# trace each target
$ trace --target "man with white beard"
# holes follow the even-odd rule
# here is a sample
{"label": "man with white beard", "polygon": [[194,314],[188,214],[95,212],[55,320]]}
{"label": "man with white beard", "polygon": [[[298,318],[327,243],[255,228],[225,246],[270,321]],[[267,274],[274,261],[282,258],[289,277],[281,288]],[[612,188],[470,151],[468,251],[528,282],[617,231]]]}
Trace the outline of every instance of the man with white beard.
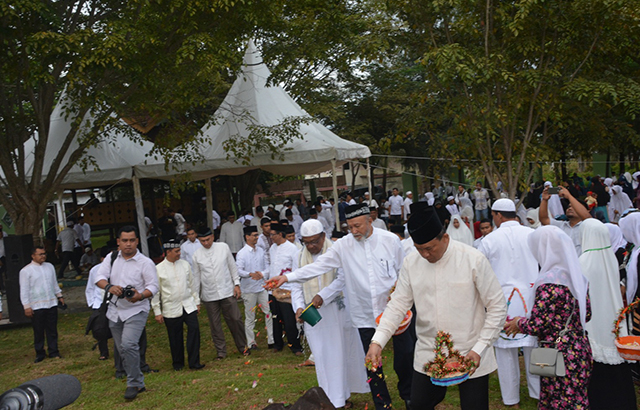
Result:
{"label": "man with white beard", "polygon": [[[366,369],[361,365],[364,361],[364,353],[358,344],[359,337],[357,329],[352,326],[345,300],[341,290],[344,286],[344,274],[342,269],[331,269],[323,275],[305,282],[292,284],[292,302],[298,321],[302,322],[300,316],[305,308],[312,303],[317,309],[323,319],[313,326],[304,322],[304,331],[314,358],[318,384],[327,394],[333,405],[337,408],[344,407],[351,393],[366,393],[370,391],[367,381]],[[312,263],[331,247],[331,241],[327,240],[321,223],[316,220],[308,220],[302,224],[301,234],[304,245],[296,257],[293,270]]]}

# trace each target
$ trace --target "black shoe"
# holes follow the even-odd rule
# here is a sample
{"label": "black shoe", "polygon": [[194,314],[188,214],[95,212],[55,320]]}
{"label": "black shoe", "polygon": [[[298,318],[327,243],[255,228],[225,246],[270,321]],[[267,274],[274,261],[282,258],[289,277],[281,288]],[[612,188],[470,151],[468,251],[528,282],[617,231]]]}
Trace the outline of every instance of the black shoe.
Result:
{"label": "black shoe", "polygon": [[175,366],[173,367],[175,371],[179,371],[183,370],[184,367],[182,366]]}
{"label": "black shoe", "polygon": [[126,373],[124,372],[117,372],[116,370],[115,374],[115,378],[118,379],[122,379],[126,377]]}
{"label": "black shoe", "polygon": [[136,398],[138,394],[143,392],[146,391],[145,387],[137,388],[139,387],[129,386],[131,387],[127,387],[125,392],[124,397],[127,400],[132,400]]}
{"label": "black shoe", "polygon": [[206,366],[203,364],[197,364],[199,365],[191,366],[190,365],[190,369],[196,370],[200,370],[204,368]]}
{"label": "black shoe", "polygon": [[250,350],[259,350],[259,348],[256,344],[252,344],[250,348]]}
{"label": "black shoe", "polygon": [[270,350],[274,348],[275,348],[275,344],[268,344],[268,349]]}
{"label": "black shoe", "polygon": [[36,357],[35,361],[34,362],[34,363],[38,363],[43,361],[46,358],[43,356],[39,357]]}
{"label": "black shoe", "polygon": [[146,370],[141,370],[142,372],[147,373],[157,373],[160,371],[157,369],[153,369],[149,367],[150,368],[144,369]]}

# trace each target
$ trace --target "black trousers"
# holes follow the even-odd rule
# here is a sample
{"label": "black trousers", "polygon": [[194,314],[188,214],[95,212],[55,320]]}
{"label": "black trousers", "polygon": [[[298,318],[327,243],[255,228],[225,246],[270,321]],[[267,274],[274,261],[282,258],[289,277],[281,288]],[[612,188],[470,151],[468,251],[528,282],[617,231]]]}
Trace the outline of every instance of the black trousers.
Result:
{"label": "black trousers", "polygon": [[34,346],[36,353],[36,358],[41,359],[45,358],[46,356],[44,345],[46,336],[49,357],[54,357],[59,356],[57,327],[58,313],[58,308],[55,306],[47,309],[41,309],[33,310],[32,324],[34,335]]}
{"label": "black trousers", "polygon": [[72,263],[78,275],[81,275],[81,270],[80,270],[78,261],[75,256],[75,253],[71,251],[62,252],[62,257],[61,255],[62,262],[57,274],[57,279],[62,279],[64,276],[64,272],[67,267],[69,262]]}
{"label": "black trousers", "polygon": [[172,362],[174,369],[184,368],[184,326],[186,323],[187,329],[187,341],[188,363],[190,368],[200,365],[200,334],[197,309],[189,314],[183,310],[183,316],[176,318],[163,318],[167,329],[172,358]]}
{"label": "black trousers", "polygon": [[404,333],[392,337],[394,352],[394,361],[393,366],[398,378],[398,382],[397,387],[401,398],[406,401],[411,399],[412,381],[414,370],[413,366],[414,362],[414,353],[416,341],[415,328],[415,318]]}
{"label": "black trousers", "polygon": [[[367,375],[370,380],[369,385],[376,410],[388,409],[391,408],[392,401],[385,380],[385,378],[382,367],[380,367],[374,372],[367,369]],[[375,332],[375,328],[358,328],[359,333],[365,354],[368,352],[371,340]]]}
{"label": "black trousers", "polygon": [[[150,367],[146,362],[147,338],[146,330],[146,326],[141,334],[139,342],[140,364],[140,368],[142,372],[148,372],[152,369]],[[123,365],[123,360],[119,353],[119,352],[114,342],[114,364],[116,371],[116,375],[126,375]]]}
{"label": "black trousers", "polygon": [[274,317],[273,320],[273,324],[274,344],[276,349],[281,350],[283,349],[284,345],[282,334],[284,328],[288,343],[292,352],[300,352],[303,350],[300,342],[298,331],[296,324],[295,313],[290,303],[279,302],[271,295],[269,295],[271,311]]}
{"label": "black trousers", "polygon": [[[447,387],[432,385],[430,377],[425,374],[414,371],[412,386],[411,404],[412,408],[424,410],[434,410],[436,405],[440,403],[445,398]],[[459,385],[460,401],[461,410],[489,410],[489,375],[484,376],[467,380]]]}

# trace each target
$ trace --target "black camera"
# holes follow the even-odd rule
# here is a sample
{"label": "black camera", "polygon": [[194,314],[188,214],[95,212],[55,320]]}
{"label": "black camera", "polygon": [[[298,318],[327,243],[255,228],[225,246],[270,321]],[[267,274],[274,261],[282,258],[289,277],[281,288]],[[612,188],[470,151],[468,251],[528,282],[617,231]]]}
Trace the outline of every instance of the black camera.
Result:
{"label": "black camera", "polygon": [[125,298],[129,299],[133,297],[134,297],[135,293],[136,293],[135,288],[131,285],[127,285],[123,290],[123,292],[120,297],[121,298]]}

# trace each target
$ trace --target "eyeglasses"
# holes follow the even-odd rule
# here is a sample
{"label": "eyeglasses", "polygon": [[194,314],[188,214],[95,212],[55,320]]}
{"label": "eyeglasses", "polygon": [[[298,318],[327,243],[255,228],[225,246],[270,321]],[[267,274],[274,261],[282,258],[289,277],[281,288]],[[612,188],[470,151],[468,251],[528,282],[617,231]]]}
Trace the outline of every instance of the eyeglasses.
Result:
{"label": "eyeglasses", "polygon": [[319,245],[321,240],[322,240],[322,237],[320,237],[315,240],[311,241],[305,241],[304,237],[302,240],[302,241],[305,246],[315,246]]}

